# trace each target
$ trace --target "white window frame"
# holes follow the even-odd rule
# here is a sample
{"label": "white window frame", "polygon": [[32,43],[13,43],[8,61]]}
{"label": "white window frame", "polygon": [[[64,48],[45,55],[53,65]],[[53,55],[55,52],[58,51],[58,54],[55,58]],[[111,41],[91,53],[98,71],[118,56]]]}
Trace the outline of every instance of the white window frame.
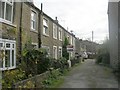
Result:
{"label": "white window frame", "polygon": [[[48,19],[44,18],[43,19],[43,35],[48,36],[49,36],[49,23]],[[48,31],[46,33],[44,29],[45,27]]]}
{"label": "white window frame", "polygon": [[[62,41],[62,30],[63,29],[59,28],[59,40]],[[60,33],[61,31],[61,35]]]}
{"label": "white window frame", "polygon": [[[3,51],[4,56],[5,54],[5,50],[10,50],[10,62],[9,60],[10,64],[10,67],[4,67],[6,66],[5,63],[5,56],[3,57],[3,64],[1,64],[2,66],[1,65],[0,70],[3,70],[1,71],[6,70],[17,68],[16,67],[16,41],[12,40],[2,39],[0,37],[0,43],[4,44],[3,45],[3,47],[0,47],[0,50],[4,50]],[[12,51],[14,51],[14,66],[12,66]],[[8,48],[7,49],[6,44],[10,44],[10,48]],[[13,46],[14,44],[14,48]],[[1,60],[2,60],[2,59],[1,58]]]}
{"label": "white window frame", "polygon": [[56,39],[57,39],[57,26],[54,22],[53,24],[53,38]]}
{"label": "white window frame", "polygon": [[[4,1],[0,1],[5,3],[4,6],[4,12],[3,10],[4,14],[3,19],[1,16],[0,18],[0,22],[2,22],[12,25],[13,19],[13,7],[14,5],[13,0],[10,0],[12,2],[10,3],[9,0],[3,0]],[[9,5],[12,6],[11,15],[11,20],[9,21],[10,20],[6,20],[6,4],[10,4]],[[14,25],[13,24],[13,26],[14,26]]]}
{"label": "white window frame", "polygon": [[35,16],[35,20],[32,20],[32,15],[31,18],[31,22],[34,22],[35,23],[35,27],[34,29],[31,23],[31,31],[36,31],[37,23],[37,12],[31,8],[31,15],[33,12]]}
{"label": "white window frame", "polygon": [[58,56],[62,57],[62,48],[63,47],[59,46],[59,55],[60,53],[60,48],[61,50],[61,55]]}
{"label": "white window frame", "polygon": [[[53,46],[53,58],[57,59],[57,46]],[[54,48],[56,48],[56,51],[54,53]],[[54,56],[54,54],[55,54],[55,55]]]}
{"label": "white window frame", "polygon": [[73,37],[71,35],[70,40],[70,44],[73,45]]}
{"label": "white window frame", "polygon": [[70,37],[71,36],[67,35],[67,39],[70,45]]}

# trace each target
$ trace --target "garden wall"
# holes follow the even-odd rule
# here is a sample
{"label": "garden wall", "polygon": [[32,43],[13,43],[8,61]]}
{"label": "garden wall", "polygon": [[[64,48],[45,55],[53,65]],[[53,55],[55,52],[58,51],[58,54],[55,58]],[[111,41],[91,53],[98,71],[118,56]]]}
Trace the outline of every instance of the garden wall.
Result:
{"label": "garden wall", "polygon": [[28,79],[24,80],[14,84],[12,87],[13,88],[36,88],[34,87],[40,88],[44,87],[42,83],[43,81],[49,77],[50,73],[50,71],[48,71],[39,75],[37,75]]}

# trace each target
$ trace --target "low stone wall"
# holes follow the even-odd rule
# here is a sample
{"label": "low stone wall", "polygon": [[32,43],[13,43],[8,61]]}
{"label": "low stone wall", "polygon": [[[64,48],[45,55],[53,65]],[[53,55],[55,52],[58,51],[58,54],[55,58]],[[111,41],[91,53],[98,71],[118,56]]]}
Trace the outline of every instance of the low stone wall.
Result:
{"label": "low stone wall", "polygon": [[50,71],[48,71],[39,75],[37,75],[28,79],[26,79],[17,83],[14,84],[12,88],[36,88],[34,87],[40,88],[44,87],[42,83],[43,81],[49,77],[50,73]]}

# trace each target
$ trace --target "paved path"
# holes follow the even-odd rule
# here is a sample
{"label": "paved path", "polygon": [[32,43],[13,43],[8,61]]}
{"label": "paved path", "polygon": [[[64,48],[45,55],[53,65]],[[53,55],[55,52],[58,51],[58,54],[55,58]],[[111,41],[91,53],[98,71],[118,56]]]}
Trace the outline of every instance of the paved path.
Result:
{"label": "paved path", "polygon": [[118,82],[117,80],[111,72],[111,68],[110,70],[109,68],[98,65],[96,65],[94,60],[90,59],[92,60],[89,59],[87,60],[83,63],[76,67],[71,71],[70,71],[69,75],[65,77],[65,81],[61,87],[59,88],[118,88]]}

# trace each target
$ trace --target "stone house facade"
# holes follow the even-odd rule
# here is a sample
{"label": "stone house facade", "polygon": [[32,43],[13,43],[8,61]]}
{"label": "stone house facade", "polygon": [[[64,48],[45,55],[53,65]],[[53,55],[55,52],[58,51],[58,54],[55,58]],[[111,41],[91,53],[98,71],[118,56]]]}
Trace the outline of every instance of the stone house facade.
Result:
{"label": "stone house facade", "polygon": [[112,66],[115,70],[117,68],[120,62],[120,16],[119,18],[120,14],[120,1],[119,0],[117,1],[109,0],[108,7],[108,13],[109,27],[109,36],[110,42],[109,46],[110,50],[110,62],[111,68]]}
{"label": "stone house facade", "polygon": [[[20,63],[21,61],[21,54],[23,49],[28,41],[31,41],[33,45],[33,47],[37,49],[41,47],[46,49],[48,53],[49,56],[54,58],[57,59],[61,57],[62,57],[62,48],[63,42],[66,36],[68,38],[70,45],[73,45],[74,49],[74,50],[77,50],[75,43],[76,37],[72,33],[68,32],[65,28],[60,25],[57,19],[57,18],[54,20],[35,6],[33,3],[29,2],[12,2],[8,0],[9,1],[0,1],[0,6],[2,7],[0,10],[3,13],[0,13],[0,60],[1,64],[0,66],[0,70],[3,70],[12,69],[16,68],[16,64],[17,62]],[[70,55],[73,57],[75,56],[75,51],[72,51]]]}
{"label": "stone house facade", "polygon": [[59,22],[55,22],[58,20],[54,20],[50,17],[44,13],[43,12],[42,18],[42,22],[41,20],[42,25],[41,32],[41,47],[46,49],[48,52],[49,56],[53,57],[53,58],[57,59],[61,57],[62,57],[62,48],[63,34],[63,27],[62,27],[57,23]]}
{"label": "stone house facade", "polygon": [[[49,56],[53,57],[53,58],[57,59],[61,57],[62,57],[62,46],[65,39],[66,36],[69,42],[69,44],[74,46],[74,50],[75,48],[75,35],[74,35],[66,30],[65,28],[60,25],[57,19],[57,16],[54,21],[51,17],[50,17],[44,13],[42,15],[42,22],[41,37],[41,44],[42,48],[46,48],[44,49],[48,50]],[[75,52],[71,52],[70,55],[70,57],[74,57],[75,53],[74,55]]]}
{"label": "stone house facade", "polygon": [[40,10],[35,7],[32,3],[24,2],[20,3],[20,2],[0,1],[1,9],[2,13],[0,17],[0,27],[1,25],[0,32],[1,36],[0,37],[0,47],[1,61],[1,65],[0,69],[3,70],[16,68],[16,62],[20,62],[19,58],[21,57],[22,49],[23,49],[25,44],[30,40],[35,47],[36,48],[38,48],[38,34],[40,29],[39,28],[39,17],[38,17]]}

